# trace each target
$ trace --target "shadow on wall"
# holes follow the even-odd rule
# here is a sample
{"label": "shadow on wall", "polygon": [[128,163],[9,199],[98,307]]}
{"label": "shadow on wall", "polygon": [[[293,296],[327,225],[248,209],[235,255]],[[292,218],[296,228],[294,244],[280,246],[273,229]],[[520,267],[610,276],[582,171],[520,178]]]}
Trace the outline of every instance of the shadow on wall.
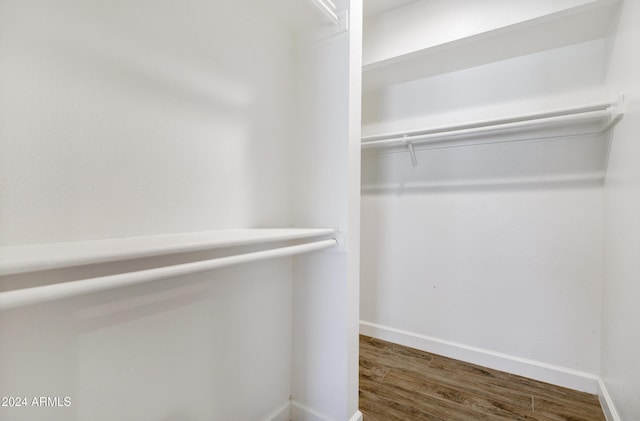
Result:
{"label": "shadow on wall", "polygon": [[[575,103],[590,102],[590,98],[579,98],[598,87],[604,82],[608,50],[606,40],[597,40],[532,54],[443,74],[434,75],[383,89],[365,92],[363,96],[363,125],[366,129],[401,121],[404,129],[416,123],[416,128],[443,125],[448,123],[436,121],[452,113],[456,114],[463,110],[474,110],[478,119],[493,117],[492,107],[500,114],[500,104],[512,104],[506,111],[513,112],[522,106],[521,113],[526,113],[530,106],[546,108],[543,98],[561,98],[560,105],[573,96]],[[557,103],[550,108],[558,107]],[[527,106],[528,101],[534,102]]]}
{"label": "shadow on wall", "polygon": [[[146,13],[147,2],[116,6],[105,0],[51,4],[42,0],[23,2],[13,0],[2,3],[3,46],[0,66],[3,82],[0,109],[3,142],[1,156],[12,158],[2,160],[3,195],[1,243],[14,244],[151,234],[161,232],[183,232],[230,227],[289,225],[287,174],[284,170],[289,145],[282,133],[287,127],[291,95],[282,93],[290,83],[291,60],[287,44],[264,35],[265,30],[238,24],[235,2],[194,0],[180,6],[165,0],[153,3],[154,14]],[[254,54],[237,54],[250,47]]]}
{"label": "shadow on wall", "polygon": [[551,189],[602,186],[606,159],[607,141],[601,136],[585,137],[571,137],[454,147],[444,147],[437,149],[416,149],[417,164],[413,166],[409,152],[391,152],[367,151],[363,152],[362,177],[362,194],[385,193],[434,192],[501,191],[532,189]]}

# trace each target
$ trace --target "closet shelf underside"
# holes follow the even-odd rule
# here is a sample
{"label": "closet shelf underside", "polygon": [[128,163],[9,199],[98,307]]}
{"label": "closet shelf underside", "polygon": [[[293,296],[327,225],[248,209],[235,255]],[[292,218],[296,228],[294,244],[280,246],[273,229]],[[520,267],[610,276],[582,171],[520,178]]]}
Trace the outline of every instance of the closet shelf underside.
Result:
{"label": "closet shelf underside", "polygon": [[[24,273],[84,265],[181,253],[219,249],[240,246],[274,243],[291,240],[309,240],[319,237],[331,237],[335,235],[335,228],[288,228],[286,229],[235,229],[134,237],[13,246],[0,247],[0,275]],[[274,247],[281,247],[277,243]]]}
{"label": "closet shelf underside", "polygon": [[561,47],[608,37],[614,25],[618,0],[596,0],[589,3],[544,16],[409,53],[380,61],[370,63],[363,65],[363,90],[367,91],[382,88],[386,86],[447,73]]}

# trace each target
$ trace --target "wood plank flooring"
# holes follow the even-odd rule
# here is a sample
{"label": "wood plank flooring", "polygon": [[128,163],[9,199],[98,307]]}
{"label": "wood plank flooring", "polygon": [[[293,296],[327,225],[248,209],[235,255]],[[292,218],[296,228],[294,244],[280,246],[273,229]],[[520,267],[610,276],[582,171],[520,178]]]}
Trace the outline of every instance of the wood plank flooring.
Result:
{"label": "wood plank flooring", "polygon": [[360,336],[360,376],[359,405],[366,421],[396,421],[429,420],[456,421],[485,420],[509,421],[518,420],[543,421],[606,421],[597,396],[552,385],[409,348],[365,336]]}

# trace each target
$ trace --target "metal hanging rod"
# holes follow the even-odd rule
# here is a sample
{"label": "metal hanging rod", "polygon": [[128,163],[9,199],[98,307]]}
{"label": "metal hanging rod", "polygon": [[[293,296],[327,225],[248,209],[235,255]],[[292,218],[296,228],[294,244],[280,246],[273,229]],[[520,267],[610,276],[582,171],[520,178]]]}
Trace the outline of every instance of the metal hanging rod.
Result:
{"label": "metal hanging rod", "polygon": [[525,119],[518,121],[473,127],[465,128],[459,128],[452,126],[446,129],[441,129],[437,131],[429,130],[418,133],[404,133],[397,137],[392,137],[375,140],[363,140],[362,145],[362,149],[388,146],[427,143],[431,141],[476,134],[488,134],[494,132],[499,132],[513,129],[526,128],[539,125],[573,121],[602,119],[610,117],[611,113],[607,110],[600,110],[560,116],[531,119]]}
{"label": "metal hanging rod", "polygon": [[[471,123],[433,128],[363,137],[361,145],[362,149],[384,148],[398,146],[405,146],[409,151],[413,165],[417,166],[417,159],[413,145],[452,141],[459,139],[468,139],[475,136],[488,136],[512,133],[516,133],[520,130],[529,130],[537,128],[554,127],[566,127],[572,124],[587,124],[600,123],[601,127],[597,128],[595,133],[604,133],[616,125],[623,117],[621,100],[617,103],[603,103],[508,118],[479,121]],[[483,138],[481,144],[505,142],[504,138],[487,139]]]}
{"label": "metal hanging rod", "polygon": [[0,311],[13,308],[49,301],[78,296],[111,289],[145,283],[163,279],[203,272],[215,269],[268,259],[295,255],[323,249],[337,245],[337,239],[328,239],[303,244],[283,247],[196,262],[187,263],[120,274],[111,275],[36,287],[14,290],[0,293]]}
{"label": "metal hanging rod", "polygon": [[64,268],[85,265],[199,251],[211,251],[230,247],[258,245],[282,241],[298,240],[308,242],[321,237],[327,238],[336,236],[336,230],[329,228],[265,228],[261,229],[228,229],[194,232],[88,240],[0,247],[0,276]]}
{"label": "metal hanging rod", "polygon": [[[378,142],[397,140],[401,141],[410,139],[415,140],[419,137],[429,135],[445,135],[460,132],[468,129],[471,134],[471,130],[486,130],[494,128],[520,127],[516,124],[525,124],[529,122],[533,124],[542,124],[584,117],[584,113],[595,112],[597,114],[586,114],[587,117],[592,116],[598,116],[597,112],[605,112],[601,115],[611,116],[617,108],[616,104],[608,103],[600,103],[591,105],[519,116],[501,119],[485,120],[469,123],[402,132],[391,133],[362,137],[362,142],[363,148],[374,147],[374,145],[384,145]],[[615,114],[622,114],[619,111]]]}

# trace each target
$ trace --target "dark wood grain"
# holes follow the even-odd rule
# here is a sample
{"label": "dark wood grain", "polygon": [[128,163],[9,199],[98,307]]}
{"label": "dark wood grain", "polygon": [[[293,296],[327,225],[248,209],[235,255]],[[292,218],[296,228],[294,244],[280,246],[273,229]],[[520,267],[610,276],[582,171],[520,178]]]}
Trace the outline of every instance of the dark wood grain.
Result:
{"label": "dark wood grain", "polygon": [[515,420],[536,421],[606,421],[597,396],[564,388],[432,354],[365,336],[360,337],[360,408],[364,416],[364,421],[400,421],[423,420],[458,421],[481,420],[511,421]]}

